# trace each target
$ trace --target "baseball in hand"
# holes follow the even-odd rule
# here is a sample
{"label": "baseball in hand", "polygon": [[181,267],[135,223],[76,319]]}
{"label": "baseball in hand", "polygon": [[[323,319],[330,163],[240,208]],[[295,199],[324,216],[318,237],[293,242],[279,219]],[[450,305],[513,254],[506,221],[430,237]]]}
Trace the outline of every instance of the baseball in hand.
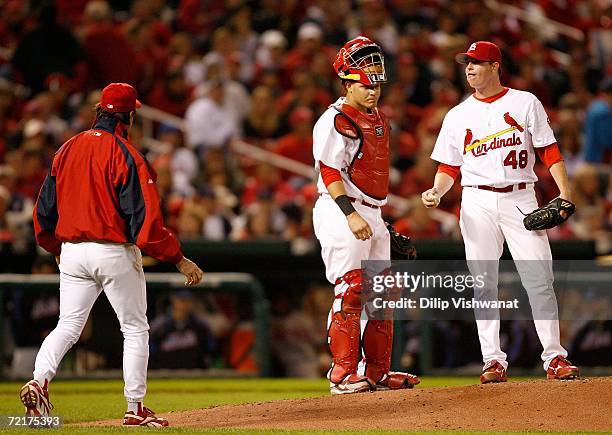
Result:
{"label": "baseball in hand", "polygon": [[422,193],[422,201],[425,206],[429,208],[438,206],[440,202],[440,196],[437,188],[434,187]]}

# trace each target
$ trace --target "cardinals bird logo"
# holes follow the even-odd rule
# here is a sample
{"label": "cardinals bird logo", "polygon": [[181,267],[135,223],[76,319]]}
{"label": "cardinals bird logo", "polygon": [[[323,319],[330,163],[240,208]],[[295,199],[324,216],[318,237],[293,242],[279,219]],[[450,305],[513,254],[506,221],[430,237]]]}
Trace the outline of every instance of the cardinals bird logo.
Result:
{"label": "cardinals bird logo", "polygon": [[516,128],[519,132],[523,132],[524,128],[520,125],[518,123],[509,113],[510,112],[506,112],[504,115],[504,121],[509,125]]}
{"label": "cardinals bird logo", "polygon": [[466,134],[464,140],[464,154],[466,153],[467,149],[468,146],[472,143],[473,135],[472,131],[470,129],[466,129]]}

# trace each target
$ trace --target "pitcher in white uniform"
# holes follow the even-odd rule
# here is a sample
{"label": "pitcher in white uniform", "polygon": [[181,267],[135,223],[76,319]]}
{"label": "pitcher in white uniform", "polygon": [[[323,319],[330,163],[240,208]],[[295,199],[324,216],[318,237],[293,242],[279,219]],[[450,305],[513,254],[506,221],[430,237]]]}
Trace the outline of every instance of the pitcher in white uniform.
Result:
{"label": "pitcher in white uniform", "polygon": [[[437,207],[441,197],[449,191],[457,175],[461,171],[462,197],[460,226],[465,246],[466,258],[473,274],[480,267],[487,267],[486,287],[476,297],[497,299],[498,261],[506,241],[528,294],[533,314],[547,312],[548,316],[534,316],[536,330],[543,347],[542,358],[548,379],[573,379],[578,377],[580,371],[566,359],[567,351],[561,346],[556,300],[553,286],[552,257],[546,231],[528,231],[523,227],[521,210],[528,212],[538,208],[534,190],[537,177],[533,170],[536,154],[548,168],[560,192],[560,197],[571,201],[570,187],[565,166],[546,113],[540,101],[531,93],[502,86],[500,80],[501,52],[495,44],[485,41],[472,43],[467,52],[456,55],[456,62],[464,64],[467,81],[475,93],[450,110],[445,118],[431,156],[439,165],[432,188],[422,193],[422,201],[426,207]],[[476,319],[484,366],[480,379],[482,383],[506,381],[507,360],[501,348],[499,335],[500,321],[498,311],[496,316]],[[535,281],[532,271],[524,271],[524,260],[535,260],[528,263],[539,269]]]}

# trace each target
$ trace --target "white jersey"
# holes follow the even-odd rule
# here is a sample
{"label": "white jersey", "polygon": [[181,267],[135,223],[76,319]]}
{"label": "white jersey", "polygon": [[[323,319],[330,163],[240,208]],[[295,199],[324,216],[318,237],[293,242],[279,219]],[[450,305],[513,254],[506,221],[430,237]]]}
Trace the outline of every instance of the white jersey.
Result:
{"label": "white jersey", "polygon": [[323,113],[316,123],[313,130],[313,153],[315,164],[315,170],[319,172],[317,187],[320,194],[329,194],[321,176],[319,162],[323,162],[327,166],[339,170],[340,172],[347,196],[362,200],[374,205],[381,206],[386,204],[387,200],[377,200],[368,196],[353,184],[348,176],[347,171],[359,147],[359,140],[347,138],[336,131],[334,124],[334,118],[339,112],[333,106],[341,107],[345,102],[345,98],[341,97]]}
{"label": "white jersey", "polygon": [[491,102],[481,101],[472,95],[447,113],[430,158],[442,163],[461,167],[462,186],[486,185],[496,187],[503,187],[523,182],[533,182],[538,181],[533,169],[536,160],[534,148],[544,147],[556,142],[546,113],[540,101],[531,93],[508,88],[504,95]]}

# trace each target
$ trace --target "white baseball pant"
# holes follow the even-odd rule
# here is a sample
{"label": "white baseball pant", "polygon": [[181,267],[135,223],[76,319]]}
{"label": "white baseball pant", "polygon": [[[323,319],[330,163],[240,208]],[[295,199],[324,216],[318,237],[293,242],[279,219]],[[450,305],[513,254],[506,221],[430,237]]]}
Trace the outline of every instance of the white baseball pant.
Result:
{"label": "white baseball pant", "polygon": [[[479,274],[486,270],[485,286],[480,295],[487,299],[496,300],[498,293],[498,261],[503,251],[503,243],[505,239],[520,276],[522,284],[526,288],[534,317],[535,327],[543,348],[541,356],[546,371],[551,360],[558,355],[566,357],[568,352],[561,346],[556,296],[553,287],[552,257],[546,231],[529,231],[524,228],[522,215],[517,206],[527,213],[538,207],[533,184],[528,184],[526,189],[505,193],[495,192],[469,187],[463,188],[460,225],[465,247],[466,258],[472,274]],[[501,350],[499,332],[500,328],[499,311],[496,317],[476,320],[484,365],[491,360],[496,360],[507,368],[506,354]],[[489,260],[481,262],[472,260]]]}
{"label": "white baseball pant", "polygon": [[390,260],[390,236],[382,218],[381,208],[372,208],[357,202],[353,203],[355,209],[365,221],[369,224],[373,234],[371,238],[365,241],[356,239],[348,225],[346,217],[332,198],[328,195],[322,195],[316,202],[313,212],[313,222],[315,234],[320,242],[322,250],[321,254],[326,268],[326,276],[330,283],[335,284],[335,280],[352,270],[361,269],[361,262],[367,260]]}
{"label": "white baseball pant", "polygon": [[124,338],[123,369],[125,386],[124,393],[128,402],[141,402],[146,394],[146,383],[149,349],[148,345],[149,327],[146,315],[146,284],[142,264],[141,252],[135,245],[106,243],[82,242],[80,243],[63,243],[60,262],[60,311],[58,325],[45,339],[35,360],[34,379],[43,385],[46,380],[50,381],[56,374],[59,364],[66,353],[78,340],[97,297],[104,291],[118,318]]}

